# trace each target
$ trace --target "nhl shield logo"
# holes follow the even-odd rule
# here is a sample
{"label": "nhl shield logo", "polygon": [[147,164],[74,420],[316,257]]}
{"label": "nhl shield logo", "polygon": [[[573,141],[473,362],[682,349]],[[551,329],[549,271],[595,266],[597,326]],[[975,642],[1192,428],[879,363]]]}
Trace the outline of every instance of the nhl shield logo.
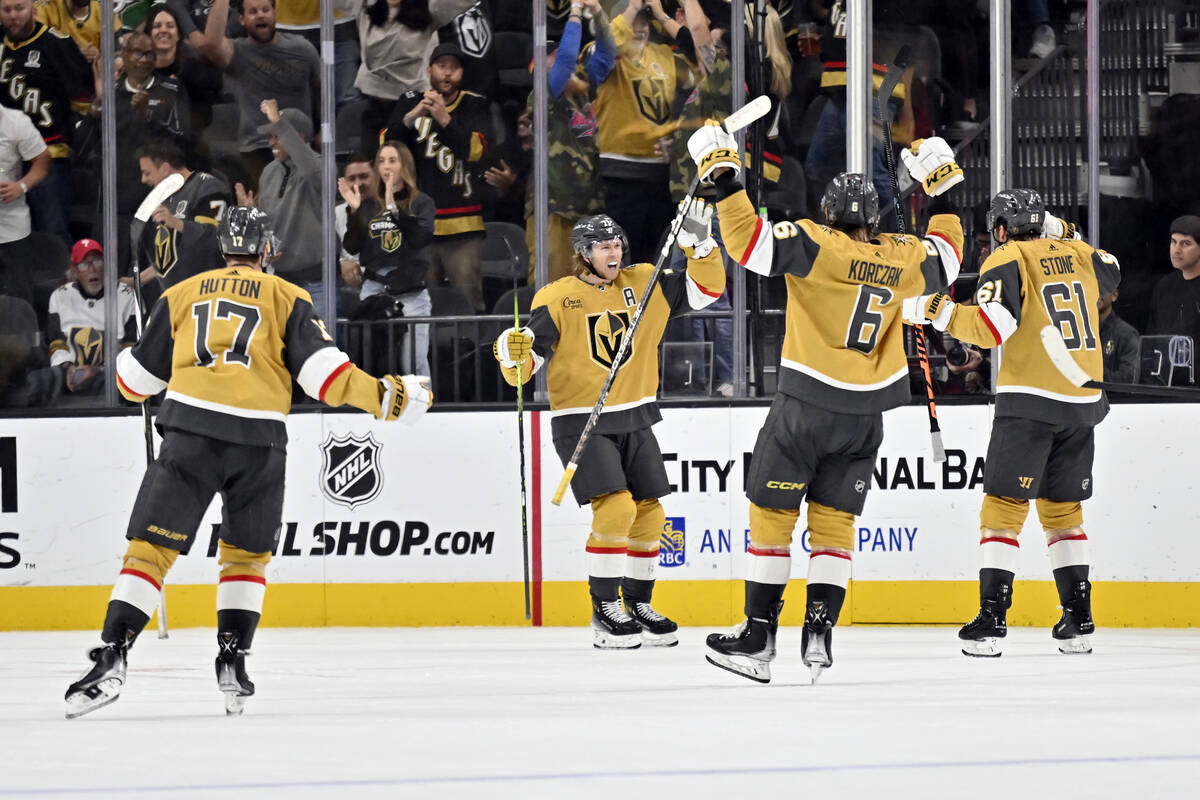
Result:
{"label": "nhl shield logo", "polygon": [[381,447],[369,433],[364,437],[350,435],[342,437],[331,434],[322,445],[323,466],[321,476],[321,490],[330,500],[353,509],[374,499],[381,492],[383,477],[379,459]]}

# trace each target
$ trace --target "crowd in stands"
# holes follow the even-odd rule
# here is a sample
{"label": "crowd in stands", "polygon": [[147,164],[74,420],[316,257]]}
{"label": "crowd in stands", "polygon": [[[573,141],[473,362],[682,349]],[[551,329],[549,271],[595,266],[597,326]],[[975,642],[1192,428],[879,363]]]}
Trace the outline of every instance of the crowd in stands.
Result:
{"label": "crowd in stands", "polygon": [[[746,36],[748,91],[770,96],[772,112],[746,134],[747,187],[773,220],[815,215],[825,182],[844,169],[846,61],[844,3],[831,0],[771,0],[759,16],[748,2],[745,19],[733,19],[727,0],[547,0],[548,207],[533,207],[532,15],[529,0],[334,0],[334,120],[321,120],[320,0],[117,0],[114,29],[116,74],[102,74],[101,0],[0,0],[0,310],[0,407],[48,407],[103,402],[104,262],[120,275],[119,342],[130,344],[134,280],[150,304],[164,287],[219,264],[213,228],[228,207],[251,204],[271,214],[276,240],[272,270],[308,290],[319,313],[325,311],[325,237],[336,237],[337,317],[387,326],[362,342],[390,371],[436,373],[440,359],[429,324],[402,321],[444,313],[512,313],[511,288],[535,286],[535,218],[547,220],[549,281],[573,274],[570,228],[581,218],[604,211],[625,228],[633,261],[656,261],[666,229],[695,176],[685,143],[696,126],[733,110],[733,36]],[[987,120],[987,4],[954,0],[875,1],[874,48],[876,90],[893,56],[906,44],[917,55],[879,111],[895,116],[889,143],[876,131],[872,171],[888,231],[898,226],[884,152],[936,134],[954,142]],[[1200,219],[1179,203],[1162,209],[1145,235],[1170,246],[1148,264],[1121,262],[1160,281],[1128,303],[1116,293],[1100,300],[1107,380],[1193,382],[1191,346],[1200,337]],[[667,341],[706,345],[705,363],[691,377],[707,395],[732,395],[732,307],[738,302],[755,311],[771,308],[782,292],[763,282],[741,299],[727,293],[706,314],[673,323]],[[1076,0],[1015,0],[1014,56],[1043,59],[1055,51],[1085,4]],[[942,393],[987,394],[989,354],[934,336],[935,373]],[[101,249],[102,119],[108,108],[116,123],[117,251]],[[962,210],[975,223],[956,296],[969,298],[973,273],[992,245],[982,208]],[[322,152],[335,147],[339,169],[335,231],[323,227]],[[171,173],[185,180],[142,227],[133,215],[149,190]],[[503,274],[489,271],[497,247],[517,265]]]}

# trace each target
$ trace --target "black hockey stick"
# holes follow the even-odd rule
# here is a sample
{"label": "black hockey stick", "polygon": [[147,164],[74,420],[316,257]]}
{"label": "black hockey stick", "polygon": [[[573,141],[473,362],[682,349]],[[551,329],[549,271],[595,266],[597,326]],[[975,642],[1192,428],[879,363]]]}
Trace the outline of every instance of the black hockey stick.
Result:
{"label": "black hockey stick", "polygon": [[1184,387],[1161,386],[1099,381],[1093,380],[1075,361],[1067,347],[1060,330],[1054,324],[1043,327],[1040,335],[1043,346],[1052,363],[1067,380],[1077,387],[1122,393],[1196,400],[1200,398],[1200,389]]}
{"label": "black hockey stick", "polygon": [[[597,400],[587,420],[571,457],[551,501],[555,505],[560,505],[567,489],[577,469],[583,450],[602,411],[615,378],[628,350],[681,227],[685,216],[683,210],[690,205],[699,186],[700,178],[698,170],[697,175],[692,182],[680,212],[676,214],[650,277],[627,329],[622,337]],[[769,96],[761,95],[734,112],[720,124],[727,133],[732,133],[749,125],[769,112],[771,107]]]}
{"label": "black hockey stick", "polygon": [[[892,91],[910,62],[910,48],[905,44],[896,55],[881,84],[878,97],[880,118],[883,128],[883,150],[892,190],[893,203],[899,234],[907,233],[899,191],[896,166],[891,137],[892,117],[888,102]],[[946,462],[946,455],[942,439],[935,401],[924,326],[914,324],[913,328],[918,355],[918,361],[926,393],[926,403],[934,462]]]}
{"label": "black hockey stick", "polygon": [[[518,440],[520,456],[520,483],[522,546],[524,572],[524,591],[525,617],[528,621],[531,617],[530,563],[527,513],[527,488],[525,474],[525,443],[523,409],[523,385],[520,361],[516,366],[516,401],[518,416]],[[513,302],[514,306],[514,329],[520,330],[519,298],[516,289],[516,279],[514,278]]]}
{"label": "black hockey stick", "polygon": [[[186,180],[178,173],[172,173],[157,184],[146,196],[135,212],[130,233],[130,250],[132,255],[133,285],[135,300],[135,324],[139,342],[143,334],[146,312],[141,286],[140,241],[145,226],[156,208],[181,187]],[[155,460],[153,433],[148,398],[140,404],[143,421],[147,467]],[[166,615],[165,582],[159,593],[158,618],[158,639],[165,639],[169,637]]]}

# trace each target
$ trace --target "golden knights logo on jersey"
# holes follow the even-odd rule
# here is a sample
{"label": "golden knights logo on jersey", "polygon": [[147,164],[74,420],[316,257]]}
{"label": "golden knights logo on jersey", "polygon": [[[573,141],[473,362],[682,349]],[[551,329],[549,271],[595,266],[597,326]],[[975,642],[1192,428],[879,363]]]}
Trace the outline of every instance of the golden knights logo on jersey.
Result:
{"label": "golden knights logo on jersey", "polygon": [[342,437],[331,434],[321,446],[323,461],[321,477],[321,489],[327,498],[352,510],[357,506],[369,502],[380,494],[383,478],[379,459],[381,447],[369,433],[364,437],[349,435]]}
{"label": "golden knights logo on jersey", "polygon": [[648,120],[659,125],[665,124],[670,120],[671,112],[671,98],[667,95],[666,86],[667,77],[659,64],[654,63],[649,66],[653,74],[632,80],[633,93],[636,99],[640,113]]}
{"label": "golden knights logo on jersey", "polygon": [[546,7],[546,11],[547,17],[554,19],[561,20],[566,18],[570,10],[571,4],[570,0],[547,0]]}
{"label": "golden knights logo on jersey", "polygon": [[179,261],[175,232],[165,225],[158,225],[155,231],[153,240],[154,250],[154,264],[160,275],[166,276]]}
{"label": "golden knights logo on jersey", "polygon": [[103,331],[88,327],[72,329],[70,336],[77,363],[90,366],[98,366],[104,363]]}
{"label": "golden knights logo on jersey", "polygon": [[673,567],[682,566],[685,562],[686,527],[685,518],[681,517],[667,517],[663,532],[660,537],[660,549],[659,566],[666,567]]}
{"label": "golden knights logo on jersey", "polygon": [[375,219],[369,224],[369,234],[371,238],[380,240],[380,247],[384,252],[391,253],[399,249],[403,242],[403,235],[401,231],[397,230],[391,221]]}
{"label": "golden knights logo on jersey", "polygon": [[[606,369],[610,369],[631,322],[630,311],[607,311],[588,315],[587,320],[589,335],[589,347],[592,360]],[[634,352],[634,344],[632,340],[622,360],[622,364],[628,362]]]}

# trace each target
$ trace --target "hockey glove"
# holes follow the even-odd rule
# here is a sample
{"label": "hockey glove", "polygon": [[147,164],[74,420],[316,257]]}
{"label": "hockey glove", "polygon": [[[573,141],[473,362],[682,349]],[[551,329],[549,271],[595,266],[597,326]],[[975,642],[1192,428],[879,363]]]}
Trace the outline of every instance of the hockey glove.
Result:
{"label": "hockey glove", "polygon": [[912,177],[921,183],[926,194],[932,197],[943,193],[964,180],[963,169],[956,163],[953,151],[944,139],[937,136],[913,141],[909,148],[901,150],[902,161]]}
{"label": "hockey glove", "polygon": [[379,419],[387,421],[398,420],[413,426],[432,404],[433,394],[430,385],[430,380],[427,376],[408,375],[402,376],[386,375],[379,379],[383,389]]}
{"label": "hockey glove", "polygon": [[718,122],[709,119],[688,138],[688,150],[698,169],[701,183],[711,183],[714,171],[723,168],[733,169],[737,173],[742,168],[735,138],[723,129]]}
{"label": "hockey glove", "polygon": [[1044,221],[1042,231],[1042,237],[1063,240],[1082,240],[1082,237],[1077,227],[1074,223],[1070,223],[1051,214],[1047,214]]}
{"label": "hockey glove", "polygon": [[676,242],[689,258],[704,258],[717,246],[711,235],[711,222],[713,207],[700,198],[693,198],[690,203],[686,200],[682,201],[678,212],[684,216]]}
{"label": "hockey glove", "polygon": [[534,340],[534,332],[527,327],[519,329],[513,328],[507,329],[500,334],[493,344],[493,355],[502,366],[510,369],[524,363],[531,353]]}
{"label": "hockey glove", "polygon": [[938,331],[945,331],[950,321],[955,305],[948,294],[942,293],[903,299],[901,314],[905,323],[911,325],[923,325],[932,324]]}

